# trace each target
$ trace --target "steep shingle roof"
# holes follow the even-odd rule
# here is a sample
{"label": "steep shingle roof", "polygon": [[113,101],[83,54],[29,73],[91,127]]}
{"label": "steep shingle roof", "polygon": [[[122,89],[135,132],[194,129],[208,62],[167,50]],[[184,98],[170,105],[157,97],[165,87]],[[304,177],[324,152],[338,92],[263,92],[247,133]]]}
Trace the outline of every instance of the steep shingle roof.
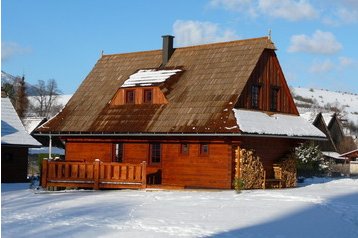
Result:
{"label": "steep shingle roof", "polygon": [[22,146],[35,147],[42,145],[30,135],[26,131],[12,104],[9,98],[1,98],[1,145],[13,145]]}
{"label": "steep shingle roof", "polygon": [[109,102],[127,79],[140,69],[147,69],[160,68],[162,61],[162,50],[121,54],[105,55],[100,58],[93,69],[80,86],[62,112],[43,126],[40,130],[44,132],[116,132],[120,133],[135,132],[145,132],[166,133],[170,132],[189,133],[226,133],[239,132],[232,110],[262,54],[265,49],[275,49],[274,45],[267,37],[179,48],[176,48],[165,68],[170,69],[180,68],[183,72],[174,84],[162,89],[168,101],[166,105],[130,105],[110,106]]}

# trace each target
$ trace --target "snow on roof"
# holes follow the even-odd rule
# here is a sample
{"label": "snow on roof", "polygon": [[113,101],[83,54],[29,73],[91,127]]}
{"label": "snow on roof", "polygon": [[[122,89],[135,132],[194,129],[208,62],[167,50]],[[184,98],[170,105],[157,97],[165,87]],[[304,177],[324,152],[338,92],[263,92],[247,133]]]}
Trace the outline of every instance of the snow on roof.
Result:
{"label": "snow on roof", "polygon": [[254,134],[281,135],[303,137],[319,137],[326,138],[325,134],[301,117],[300,116],[280,114],[274,114],[270,116],[263,112],[246,110],[238,109],[233,109],[238,125],[241,131],[245,133]]}
{"label": "snow on roof", "polygon": [[11,145],[16,145],[37,146],[41,146],[41,144],[30,135],[26,131],[12,104],[9,98],[1,98],[1,144],[4,145],[8,144]]}
{"label": "snow on roof", "polygon": [[[300,116],[306,120],[311,123],[313,123],[316,118],[318,114],[319,113],[313,112],[307,112],[303,113],[300,113]],[[329,113],[321,113],[321,114],[326,125],[328,125],[332,118],[333,114],[334,113],[327,112]]]}
{"label": "snow on roof", "polygon": [[181,71],[180,69],[170,70],[161,70],[151,69],[147,69],[145,70],[140,70],[137,72],[133,74],[125,81],[121,87],[145,86],[151,86],[151,85],[160,83],[164,82],[173,75],[177,74],[176,73]]}
{"label": "snow on roof", "polygon": [[28,117],[23,119],[23,124],[25,128],[25,129],[29,134],[33,132],[45,119],[46,118],[40,117]]}
{"label": "snow on roof", "polygon": [[330,151],[322,151],[322,154],[326,156],[331,158],[344,160],[348,158],[345,157],[340,157],[341,155],[339,153]]}

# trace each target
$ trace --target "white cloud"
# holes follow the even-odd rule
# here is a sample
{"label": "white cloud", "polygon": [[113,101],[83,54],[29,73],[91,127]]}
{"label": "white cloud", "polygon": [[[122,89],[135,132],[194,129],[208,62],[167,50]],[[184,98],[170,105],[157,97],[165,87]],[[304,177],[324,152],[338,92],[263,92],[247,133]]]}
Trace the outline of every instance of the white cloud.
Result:
{"label": "white cloud", "polygon": [[352,59],[348,57],[341,57],[337,58],[339,59],[339,65],[342,67],[347,67],[353,65],[354,62],[353,59]]}
{"label": "white cloud", "polygon": [[310,72],[315,73],[325,73],[333,70],[335,67],[334,63],[331,60],[327,59],[325,61],[321,62],[314,62],[310,68]]}
{"label": "white cloud", "polygon": [[296,21],[306,19],[313,19],[318,16],[318,12],[314,8],[308,1],[304,0],[294,1],[296,0],[259,0],[258,6],[261,13],[265,13],[272,17],[277,18],[281,18],[292,21]]}
{"label": "white cloud", "polygon": [[6,61],[10,59],[15,56],[23,54],[29,53],[31,50],[28,48],[23,47],[18,44],[14,42],[2,42],[1,47],[1,59],[2,61]]}
{"label": "white cloud", "polygon": [[194,45],[215,42],[228,41],[238,39],[238,37],[234,31],[229,29],[221,29],[218,24],[207,22],[194,21],[190,20],[186,21],[181,20],[177,20],[173,25],[173,32],[176,38],[177,45],[183,46]]}
{"label": "white cloud", "polygon": [[291,38],[291,44],[288,49],[288,52],[303,52],[319,54],[332,54],[336,53],[342,49],[342,45],[336,40],[334,35],[330,32],[325,32],[317,30],[311,37],[303,34],[301,35],[293,35]]}
{"label": "white cloud", "polygon": [[216,8],[222,8],[226,10],[232,11],[236,11],[248,14],[255,17],[259,15],[266,15],[275,18],[279,18],[288,20],[292,21],[296,21],[306,19],[312,19],[316,18],[319,14],[311,4],[306,0],[210,0],[209,6]]}

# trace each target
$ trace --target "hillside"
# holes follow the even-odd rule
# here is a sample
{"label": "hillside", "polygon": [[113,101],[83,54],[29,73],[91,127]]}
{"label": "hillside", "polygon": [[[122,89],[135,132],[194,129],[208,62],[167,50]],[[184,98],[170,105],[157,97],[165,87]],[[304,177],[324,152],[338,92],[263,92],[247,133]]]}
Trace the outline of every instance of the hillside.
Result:
{"label": "hillside", "polygon": [[[14,76],[10,74],[3,71],[1,71],[1,83],[2,87],[4,84],[18,85],[18,81],[22,78],[19,76]],[[37,93],[37,88],[26,81],[26,79],[25,78],[26,91],[27,95],[32,96],[36,95]]]}
{"label": "hillside", "polygon": [[[291,88],[291,92],[294,98],[297,107],[301,115],[305,115],[306,119],[309,115],[313,116],[319,112],[322,112],[326,118],[326,122],[328,123],[329,117],[328,115],[339,112],[342,116],[353,129],[358,127],[358,94],[343,92],[336,92],[325,90],[320,89],[298,88]],[[313,118],[308,118],[309,120]]]}

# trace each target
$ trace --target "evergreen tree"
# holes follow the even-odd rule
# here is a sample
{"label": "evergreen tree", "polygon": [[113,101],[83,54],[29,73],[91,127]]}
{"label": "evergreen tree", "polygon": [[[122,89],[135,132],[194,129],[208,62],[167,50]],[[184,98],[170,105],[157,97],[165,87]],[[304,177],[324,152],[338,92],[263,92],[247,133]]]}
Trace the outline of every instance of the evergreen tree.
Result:
{"label": "evergreen tree", "polygon": [[23,76],[19,81],[16,94],[15,104],[15,109],[17,112],[20,118],[22,118],[24,117],[28,107],[28,103],[29,104],[26,92],[25,77]]}
{"label": "evergreen tree", "polygon": [[322,152],[320,151],[319,146],[315,146],[312,142],[302,143],[299,147],[296,148],[295,153],[295,154],[297,158],[297,170],[298,176],[309,177],[316,176],[322,176],[327,168],[327,166],[323,158]]}

